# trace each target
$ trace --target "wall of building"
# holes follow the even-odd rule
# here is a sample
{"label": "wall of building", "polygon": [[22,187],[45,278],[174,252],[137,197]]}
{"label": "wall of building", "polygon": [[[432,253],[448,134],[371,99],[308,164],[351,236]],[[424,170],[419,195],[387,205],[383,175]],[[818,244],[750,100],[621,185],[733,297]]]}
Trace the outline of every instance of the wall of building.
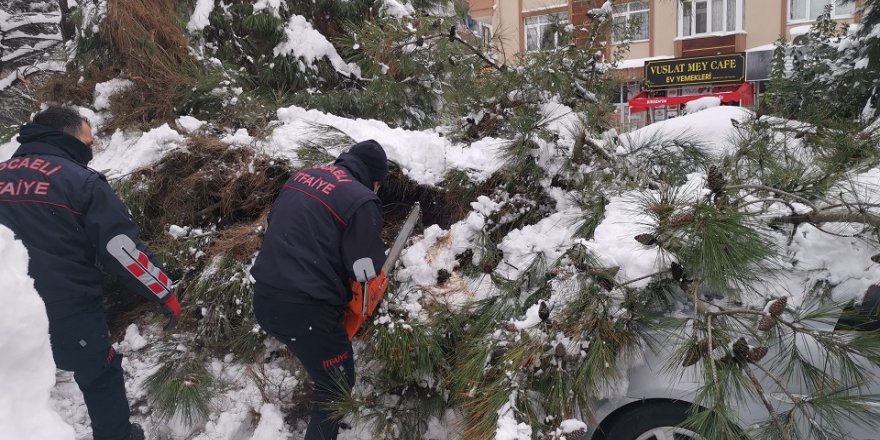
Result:
{"label": "wall of building", "polygon": [[782,28],[784,13],[784,6],[788,0],[745,0],[744,5],[744,28],[746,31],[746,49],[773,43],[780,38],[781,34],[784,32]]}
{"label": "wall of building", "polygon": [[646,58],[651,56],[650,47],[650,43],[648,42],[631,43],[629,50],[624,59],[635,59]]}
{"label": "wall of building", "polygon": [[677,12],[679,6],[677,0],[652,0],[652,6],[651,15],[652,27],[651,34],[653,50],[651,56],[671,56],[675,55],[675,47],[674,42],[678,33]]}
{"label": "wall of building", "polygon": [[494,0],[495,12],[493,18],[492,26],[494,34],[493,37],[497,43],[498,53],[498,57],[500,61],[506,63],[516,55],[520,50],[521,29],[520,26],[520,0]]}
{"label": "wall of building", "polygon": [[[565,8],[569,8],[569,2],[565,0],[522,0],[522,12],[527,13],[547,9],[557,8],[561,7]],[[503,2],[508,2],[512,5],[516,3],[516,0],[500,0]]]}
{"label": "wall of building", "polygon": [[471,17],[475,18],[491,17],[493,14],[493,8],[494,0],[469,0],[470,8],[469,12]]}

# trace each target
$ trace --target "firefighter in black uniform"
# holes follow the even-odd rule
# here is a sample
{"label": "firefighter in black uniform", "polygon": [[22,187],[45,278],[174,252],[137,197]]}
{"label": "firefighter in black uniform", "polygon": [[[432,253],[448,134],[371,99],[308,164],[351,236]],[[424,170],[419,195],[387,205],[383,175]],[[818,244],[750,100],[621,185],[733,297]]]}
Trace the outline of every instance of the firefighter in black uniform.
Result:
{"label": "firefighter in black uniform", "polygon": [[169,320],[165,330],[170,330],[179,318],[180,306],[172,290],[172,282],[158,265],[152,254],[139,240],[139,230],[126,209],[103,176],[86,167],[92,157],[91,144],[93,140],[88,122],[73,108],[52,106],[34,116],[33,122],[23,126],[17,139],[21,145],[10,160],[0,163],[0,223],[10,228],[26,247],[30,256],[29,273],[46,306],[53,357],[58,368],[74,372],[74,378],[82,392],[91,420],[94,440],[143,440],[143,429],[129,421],[130,413],[121,364],[122,356],[112,349],[102,303],[101,273],[95,265],[98,261],[109,271],[121,277],[130,289],[161,306]]}
{"label": "firefighter in black uniform", "polygon": [[342,383],[354,384],[354,362],[352,348],[343,320],[344,309],[352,299],[351,280],[356,278],[352,267],[356,261],[368,258],[372,261],[376,274],[380,274],[385,258],[384,245],[381,239],[382,223],[381,206],[376,192],[388,169],[387,157],[382,147],[376,141],[365,141],[355,145],[346,153],[341,154],[333,165],[303,169],[288,180],[272,207],[263,245],[250,273],[256,281],[254,307],[257,320],[264,330],[288,346],[301,362],[315,384],[310,422],[305,436],[305,440],[336,439],[339,427],[338,423],[330,417],[327,404],[333,400]]}

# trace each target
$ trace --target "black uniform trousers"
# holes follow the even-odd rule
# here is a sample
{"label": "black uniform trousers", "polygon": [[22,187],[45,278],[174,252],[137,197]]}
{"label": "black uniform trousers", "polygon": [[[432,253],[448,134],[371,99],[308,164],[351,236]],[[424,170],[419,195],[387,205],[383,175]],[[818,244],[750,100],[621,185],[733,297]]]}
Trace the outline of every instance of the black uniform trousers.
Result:
{"label": "black uniform trousers", "polygon": [[254,297],[254,310],[257,321],[265,331],[286,345],[289,349],[301,362],[314,383],[314,390],[310,418],[305,440],[332,440],[337,438],[340,423],[332,418],[328,405],[339,396],[341,392],[352,387],[355,379],[353,351],[343,323],[343,309],[329,304],[304,304],[288,302],[260,295],[259,286]]}
{"label": "black uniform trousers", "polygon": [[55,307],[49,310],[49,328],[53,355],[57,368],[74,372],[74,379],[82,392],[90,416],[94,440],[124,440],[129,437],[131,426],[129,421],[130,411],[125,389],[123,370],[121,366],[122,355],[113,350],[110,343],[109,332],[102,305],[99,301],[92,303],[66,305],[57,312]]}

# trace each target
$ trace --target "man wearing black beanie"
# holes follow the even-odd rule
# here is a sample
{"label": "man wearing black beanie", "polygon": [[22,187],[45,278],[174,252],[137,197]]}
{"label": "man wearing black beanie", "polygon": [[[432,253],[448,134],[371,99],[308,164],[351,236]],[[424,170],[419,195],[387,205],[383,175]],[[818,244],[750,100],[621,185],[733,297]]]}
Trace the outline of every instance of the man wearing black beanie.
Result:
{"label": "man wearing black beanie", "polygon": [[301,362],[315,384],[310,423],[305,436],[305,440],[336,439],[339,427],[337,421],[332,419],[327,405],[335,398],[342,384],[354,385],[354,363],[352,347],[343,320],[345,310],[352,297],[350,280],[355,279],[354,262],[366,259],[371,260],[376,274],[380,274],[385,258],[384,245],[381,239],[382,223],[381,205],[376,193],[389,168],[384,148],[375,141],[369,140],[355,144],[331,165],[308,168],[295,173],[285,184],[272,208],[263,244],[251,272],[255,280],[254,310],[257,321],[265,331],[285,344]]}

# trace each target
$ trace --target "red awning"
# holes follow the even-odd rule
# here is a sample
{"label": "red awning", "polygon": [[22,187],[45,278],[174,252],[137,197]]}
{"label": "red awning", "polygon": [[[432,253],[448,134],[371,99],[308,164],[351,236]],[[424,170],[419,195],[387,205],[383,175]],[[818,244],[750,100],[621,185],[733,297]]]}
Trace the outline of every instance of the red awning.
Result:
{"label": "red awning", "polygon": [[750,83],[746,82],[729,91],[724,91],[706,94],[669,97],[648,97],[648,91],[643,91],[636,96],[629,100],[629,104],[631,113],[636,113],[646,111],[651,108],[666,106],[676,106],[687,103],[691,101],[705,97],[716,97],[720,98],[722,103],[738,102],[743,106],[749,106],[753,104],[754,94],[753,87]]}

